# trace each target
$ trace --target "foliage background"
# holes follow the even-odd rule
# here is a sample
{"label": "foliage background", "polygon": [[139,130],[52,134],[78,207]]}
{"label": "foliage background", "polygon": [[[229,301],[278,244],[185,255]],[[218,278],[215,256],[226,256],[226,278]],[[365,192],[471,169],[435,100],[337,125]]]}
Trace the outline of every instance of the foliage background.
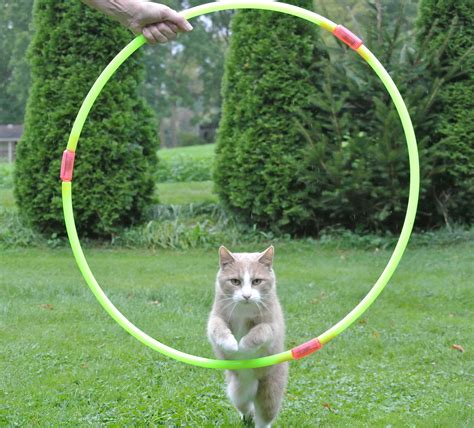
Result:
{"label": "foliage background", "polygon": [[[383,85],[367,64],[333,39],[324,38],[325,46],[312,60],[310,70],[318,77],[312,87],[302,87],[307,82],[300,76],[292,84],[298,94],[307,95],[294,104],[290,115],[285,116],[288,89],[278,78],[291,74],[292,64],[281,64],[273,57],[267,62],[262,52],[248,59],[245,53],[246,40],[256,53],[265,36],[254,41],[251,36],[256,30],[237,16],[232,24],[236,44],[231,43],[223,87],[224,107],[217,153],[216,180],[220,196],[228,208],[246,222],[277,233],[288,232],[294,235],[315,234],[327,228],[341,227],[360,232],[400,229],[405,215],[409,176],[405,139],[397,112]],[[404,97],[413,120],[420,150],[422,181],[417,227],[428,228],[456,222],[471,223],[474,216],[473,174],[472,117],[472,51],[469,44],[473,13],[459,2],[445,2],[446,16],[458,16],[452,20],[427,16],[426,7],[421,7],[419,21],[425,23],[424,31],[415,31],[413,19],[413,2],[383,2],[372,1],[362,16],[352,13],[356,28],[364,28],[364,39],[392,76]],[[266,96],[260,107],[251,110],[260,86],[268,93],[279,92],[281,99]],[[461,80],[466,87],[462,96],[449,98],[449,103],[443,101],[454,87],[459,87]],[[238,86],[255,67],[265,68],[265,81],[257,72],[244,85]],[[266,109],[272,111],[271,117],[284,118],[285,125],[279,128],[265,115]],[[275,75],[268,73],[274,63],[280,71]],[[261,148],[270,141],[273,149],[264,152]],[[290,134],[291,149],[282,142]],[[244,86],[253,88],[253,94],[245,93]],[[275,160],[268,154],[276,152]]]}
{"label": "foliage background", "polygon": [[[216,180],[227,209],[248,227],[256,227],[266,232],[316,235],[324,230],[344,227],[354,231],[398,231],[405,211],[408,176],[404,138],[393,107],[378,79],[365,64],[330,35],[323,32],[311,70],[315,75],[314,92],[309,88],[305,106],[294,110],[285,119],[289,126],[283,132],[293,132],[296,150],[284,152],[280,162],[270,160],[264,177],[251,181],[248,171],[269,159],[268,150],[250,151],[250,147],[238,150],[252,158],[240,181],[238,167],[240,160],[226,172],[217,171]],[[416,227],[425,229],[458,223],[472,224],[474,205],[473,159],[472,52],[472,9],[468,1],[366,1],[346,0],[342,2],[315,2],[314,7],[324,15],[344,24],[360,35],[391,73],[406,101],[416,129],[422,164],[422,184],[419,210]],[[160,130],[166,141],[182,145],[215,141],[212,131],[221,117],[221,96],[219,87],[230,34],[228,25],[233,13],[215,13],[199,19],[194,32],[169,45],[144,49],[145,74],[139,90],[152,106],[155,126],[168,124]],[[24,51],[34,30],[29,23],[32,2],[0,0],[0,44],[2,51],[1,74],[0,122],[20,122],[29,86],[29,67]],[[157,181],[209,180],[212,170],[206,161],[174,158],[165,161],[157,172]],[[188,129],[180,122],[179,113],[183,109],[193,110]],[[202,3],[174,1],[169,6],[180,9]],[[258,197],[244,196],[248,183],[260,192]],[[285,175],[294,181],[286,198],[279,186],[287,186]],[[224,193],[233,186],[237,204],[226,199]],[[276,164],[282,177],[271,176]],[[246,129],[254,128],[253,117]]]}
{"label": "foliage background", "polygon": [[[37,0],[34,9],[36,31],[30,49],[32,85],[26,113],[24,133],[17,149],[15,193],[21,214],[38,230],[44,233],[64,233],[59,174],[62,152],[65,148],[71,126],[84,95],[102,68],[113,57],[116,45],[124,45],[129,39],[128,32],[97,12],[78,2],[59,2],[48,0]],[[153,125],[151,112],[142,98],[137,95],[142,71],[138,56],[133,56],[117,73],[101,94],[88,119],[81,136],[81,147],[76,160],[74,187],[74,203],[76,220],[81,234],[98,237],[109,236],[121,228],[139,222],[143,217],[145,209],[153,200],[158,142]]]}
{"label": "foliage background", "polygon": [[[313,25],[283,14],[257,11],[241,11],[236,14],[232,22],[232,37],[227,59],[222,91],[224,100],[222,118],[218,132],[215,171],[216,189],[225,206],[247,224],[256,224],[266,229],[289,232],[304,231],[308,225],[308,213],[306,209],[307,189],[297,173],[300,164],[304,158],[304,139],[294,119],[297,113],[308,108],[308,101],[322,86],[315,65],[325,53],[321,47],[318,29]],[[311,1],[293,1],[294,5],[311,8]],[[261,28],[272,28],[264,33]]]}

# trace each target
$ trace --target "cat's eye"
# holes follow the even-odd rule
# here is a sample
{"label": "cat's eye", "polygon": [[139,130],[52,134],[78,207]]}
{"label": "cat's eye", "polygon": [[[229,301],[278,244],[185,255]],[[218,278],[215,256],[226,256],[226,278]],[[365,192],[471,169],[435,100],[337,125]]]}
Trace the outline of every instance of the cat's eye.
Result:
{"label": "cat's eye", "polygon": [[241,281],[238,279],[233,278],[233,279],[230,280],[232,285],[237,286],[241,285]]}
{"label": "cat's eye", "polygon": [[263,279],[253,279],[252,281],[252,285],[258,286],[257,285],[261,284],[262,280]]}

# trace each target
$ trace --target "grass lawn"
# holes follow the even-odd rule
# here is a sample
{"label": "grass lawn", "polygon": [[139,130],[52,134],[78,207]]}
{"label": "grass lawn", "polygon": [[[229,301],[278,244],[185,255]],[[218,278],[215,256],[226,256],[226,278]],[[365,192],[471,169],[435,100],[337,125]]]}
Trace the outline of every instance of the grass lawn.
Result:
{"label": "grass lawn", "polygon": [[[160,183],[156,183],[156,190],[161,204],[184,204],[206,202],[218,203],[218,196],[213,192],[213,181],[193,181],[191,182],[182,182]],[[13,185],[12,181],[13,169],[13,165],[5,164],[0,164],[0,207],[7,209],[11,209],[15,208],[15,200],[13,194]],[[161,150],[159,155],[170,160],[173,156],[188,154],[192,154],[199,157],[213,156],[214,145],[204,145],[202,146],[181,148]],[[161,154],[166,152],[166,156]]]}
{"label": "grass lawn", "polygon": [[218,203],[218,196],[213,191],[213,181],[204,181],[202,182],[187,182],[165,183],[157,183],[156,188],[159,198],[160,203],[165,204],[172,204],[174,205],[194,203],[209,202]]}
{"label": "grass lawn", "polygon": [[13,193],[13,189],[4,189],[0,188],[0,207],[8,209],[13,209],[15,206],[15,201]]}
{"label": "grass lawn", "polygon": [[[241,426],[236,413],[225,396],[222,372],[187,366],[153,352],[125,333],[99,306],[83,281],[68,249],[12,249],[2,251],[0,270],[0,426],[152,426],[226,427]],[[289,384],[281,414],[275,426],[292,427],[336,426],[340,427],[473,426],[472,346],[474,342],[472,323],[474,268],[472,242],[455,245],[413,248],[408,250],[394,278],[371,309],[346,332],[313,356],[291,364]],[[85,251],[97,278],[111,299],[126,316],[152,336],[178,349],[205,356],[212,356],[205,334],[206,319],[211,306],[217,261],[216,251],[205,250],[148,252],[144,251],[94,249]],[[275,267],[279,283],[279,293],[287,319],[287,346],[291,347],[320,333],[344,315],[362,298],[387,262],[389,251],[334,250],[320,245],[293,241],[277,245]],[[467,349],[464,353],[451,348],[454,343]]]}
{"label": "grass lawn", "polygon": [[4,208],[9,209],[14,207],[15,203],[13,193],[13,173],[14,165],[3,162],[0,162],[0,208]]}
{"label": "grass lawn", "polygon": [[161,158],[165,160],[170,160],[176,157],[180,157],[182,156],[186,157],[199,158],[213,158],[215,153],[215,144],[207,144],[205,145],[199,145],[184,147],[180,147],[168,149],[163,149],[159,150],[158,155]]}
{"label": "grass lawn", "polygon": [[[203,182],[189,182],[167,183],[156,183],[156,189],[161,204],[171,204],[176,205],[194,203],[209,202],[218,203],[218,196],[213,191],[213,181],[205,181]],[[0,188],[0,207],[8,209],[15,209],[15,201],[12,188],[4,189]]]}

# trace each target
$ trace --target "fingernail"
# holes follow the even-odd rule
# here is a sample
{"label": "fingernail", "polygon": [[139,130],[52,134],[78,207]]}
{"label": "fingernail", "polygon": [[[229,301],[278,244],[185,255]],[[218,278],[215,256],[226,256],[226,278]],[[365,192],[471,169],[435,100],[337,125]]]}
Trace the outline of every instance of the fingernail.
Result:
{"label": "fingernail", "polygon": [[193,26],[188,22],[187,23],[186,21],[185,26],[186,31],[190,31],[193,30]]}

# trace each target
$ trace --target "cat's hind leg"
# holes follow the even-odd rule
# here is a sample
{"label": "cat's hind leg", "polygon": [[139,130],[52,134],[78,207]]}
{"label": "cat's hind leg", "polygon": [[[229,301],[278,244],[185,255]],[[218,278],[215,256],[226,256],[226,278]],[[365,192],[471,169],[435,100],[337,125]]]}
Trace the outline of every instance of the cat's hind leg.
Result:
{"label": "cat's hind leg", "polygon": [[229,371],[226,373],[227,381],[227,393],[231,401],[237,409],[243,421],[247,423],[252,421],[254,417],[254,400],[257,392],[258,380],[252,375],[251,371],[242,370],[238,373]]}
{"label": "cat's hind leg", "polygon": [[273,367],[270,374],[260,379],[254,404],[255,406],[255,414],[254,419],[256,428],[270,428],[272,423],[276,418],[279,412],[281,405],[285,387],[287,382],[287,378],[288,368],[286,363],[284,363]]}

